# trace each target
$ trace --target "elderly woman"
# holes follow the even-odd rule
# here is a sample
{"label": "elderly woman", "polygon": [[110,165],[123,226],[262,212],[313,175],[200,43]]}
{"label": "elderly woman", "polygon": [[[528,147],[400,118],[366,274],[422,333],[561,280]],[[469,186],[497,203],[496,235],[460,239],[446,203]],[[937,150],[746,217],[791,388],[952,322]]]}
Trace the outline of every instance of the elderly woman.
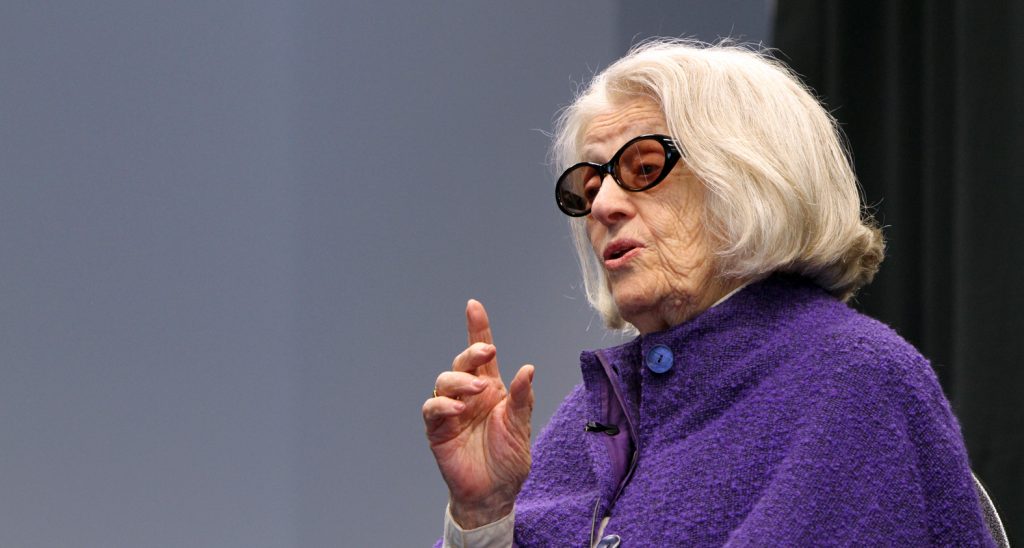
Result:
{"label": "elderly woman", "polygon": [[571,220],[588,298],[611,328],[634,330],[639,336],[624,345],[581,354],[582,382],[568,396],[530,449],[533,366],[522,366],[507,388],[501,380],[486,312],[476,300],[467,305],[469,345],[437,379],[434,396],[422,406],[428,440],[450,494],[443,544],[454,546],[522,546],[899,545],[990,546],[958,425],[926,359],[890,329],[843,304],[875,274],[884,253],[881,232],[862,210],[858,186],[833,119],[786,68],[765,55],[742,48],[662,41],[642,45],[601,73],[561,115],[554,139],[554,158],[565,170],[556,183],[556,204]]}

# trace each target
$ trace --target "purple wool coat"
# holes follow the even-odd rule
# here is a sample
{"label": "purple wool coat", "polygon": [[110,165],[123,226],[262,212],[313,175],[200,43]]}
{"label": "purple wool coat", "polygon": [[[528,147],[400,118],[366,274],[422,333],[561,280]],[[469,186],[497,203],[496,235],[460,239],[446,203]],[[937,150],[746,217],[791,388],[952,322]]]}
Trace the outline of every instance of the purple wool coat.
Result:
{"label": "purple wool coat", "polygon": [[621,346],[581,354],[583,382],[571,392],[535,441],[532,469],[516,503],[515,543],[522,547],[588,546],[603,517],[609,518],[604,534],[621,536],[622,547],[863,545],[870,546],[993,546],[972,483],[966,452],[958,425],[928,362],[890,328],[849,308],[812,283],[796,277],[775,276],[752,285],[690,321],[663,332],[641,336]]}

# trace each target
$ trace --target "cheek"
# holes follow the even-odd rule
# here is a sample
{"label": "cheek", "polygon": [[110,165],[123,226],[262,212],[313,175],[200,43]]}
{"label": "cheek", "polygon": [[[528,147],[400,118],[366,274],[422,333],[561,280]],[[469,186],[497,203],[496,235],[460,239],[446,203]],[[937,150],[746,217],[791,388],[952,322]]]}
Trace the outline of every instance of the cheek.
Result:
{"label": "cheek", "polygon": [[607,229],[600,223],[588,218],[586,218],[584,229],[592,250],[600,257],[600,251],[599,246],[604,242],[607,236]]}
{"label": "cheek", "polygon": [[665,210],[652,217],[649,224],[653,237],[657,242],[662,269],[671,276],[691,277],[707,263],[708,257],[706,235],[701,217],[701,210],[692,203],[677,210]]}
{"label": "cheek", "polygon": [[681,250],[692,248],[702,241],[704,233],[702,221],[696,208],[686,207],[678,210],[665,209],[650,217],[649,226],[653,237],[658,240],[658,244],[664,244],[666,250],[676,249]]}

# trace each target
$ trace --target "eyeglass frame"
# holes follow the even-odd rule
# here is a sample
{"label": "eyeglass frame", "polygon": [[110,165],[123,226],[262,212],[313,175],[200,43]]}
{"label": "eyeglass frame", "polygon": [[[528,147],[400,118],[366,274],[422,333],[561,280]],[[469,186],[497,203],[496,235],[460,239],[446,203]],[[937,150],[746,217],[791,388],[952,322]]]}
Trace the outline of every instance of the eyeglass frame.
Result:
{"label": "eyeglass frame", "polygon": [[[570,213],[562,203],[559,191],[563,182],[570,173],[578,168],[589,167],[596,169],[602,183],[606,176],[610,175],[619,187],[628,192],[642,192],[650,189],[659,184],[665,179],[682,157],[681,150],[672,137],[661,134],[643,134],[629,140],[617,151],[607,163],[601,164],[593,162],[579,162],[566,169],[556,181],[555,190],[556,203],[562,212],[571,217],[582,217],[591,214],[592,206],[580,213]],[[620,159],[630,146],[639,141],[648,139],[657,141],[663,148],[665,155],[665,163],[659,176],[652,182],[642,187],[635,188],[627,186],[620,178],[616,168]]]}

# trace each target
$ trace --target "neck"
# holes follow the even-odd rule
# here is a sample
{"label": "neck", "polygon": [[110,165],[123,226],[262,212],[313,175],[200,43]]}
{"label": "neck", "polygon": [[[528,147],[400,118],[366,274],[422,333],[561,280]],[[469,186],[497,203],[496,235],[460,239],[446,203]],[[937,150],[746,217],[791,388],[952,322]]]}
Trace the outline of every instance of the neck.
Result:
{"label": "neck", "polygon": [[638,329],[641,335],[664,331],[688,321],[724,300],[743,287],[749,284],[754,279],[728,278],[712,278],[708,282],[702,290],[693,295],[678,295],[667,298],[647,312],[628,317],[624,313],[623,318]]}

